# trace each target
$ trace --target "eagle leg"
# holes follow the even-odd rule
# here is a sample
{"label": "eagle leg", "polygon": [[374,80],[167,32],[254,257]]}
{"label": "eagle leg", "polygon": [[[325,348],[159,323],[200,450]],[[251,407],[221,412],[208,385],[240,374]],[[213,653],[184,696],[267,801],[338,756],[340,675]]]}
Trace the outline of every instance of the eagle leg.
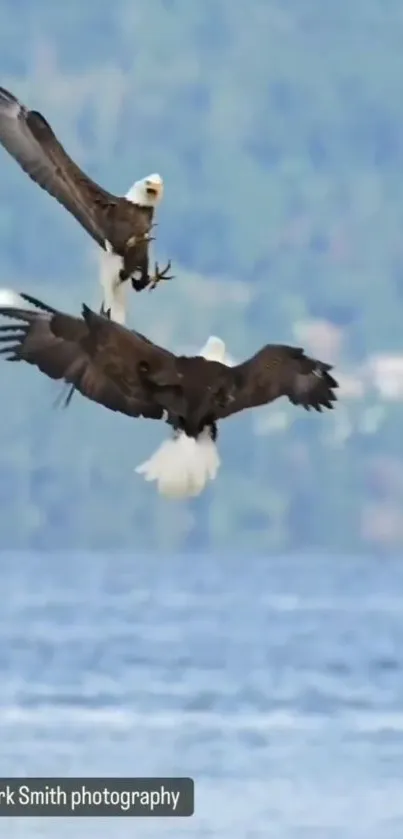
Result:
{"label": "eagle leg", "polygon": [[159,266],[157,262],[155,264],[155,272],[154,276],[149,278],[149,282],[148,287],[150,291],[154,289],[161,280],[168,281],[173,279],[173,275],[169,275],[168,273],[171,267],[171,260],[169,260],[167,264],[163,270],[159,271]]}

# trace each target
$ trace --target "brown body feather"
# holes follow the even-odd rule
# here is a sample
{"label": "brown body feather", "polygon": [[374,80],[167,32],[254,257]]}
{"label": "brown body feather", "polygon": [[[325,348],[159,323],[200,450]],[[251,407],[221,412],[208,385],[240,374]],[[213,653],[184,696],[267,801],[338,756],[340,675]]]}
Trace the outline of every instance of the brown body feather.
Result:
{"label": "brown body feather", "polygon": [[306,357],[302,349],[278,345],[268,345],[243,364],[231,367],[199,357],[177,356],[153,343],[139,333],[132,331],[93,312],[84,304],[81,319],[61,313],[26,295],[21,295],[27,302],[38,308],[30,310],[0,307],[0,314],[18,321],[15,326],[0,326],[1,353],[13,362],[22,360],[34,365],[50,378],[62,380],[89,399],[128,416],[162,419],[167,411],[166,421],[175,428],[183,430],[190,436],[197,437],[204,427],[211,426],[215,435],[217,421],[243,410],[265,404],[285,395],[294,404],[320,411],[323,407],[332,408],[336,398],[337,381],[330,375],[331,365]]}

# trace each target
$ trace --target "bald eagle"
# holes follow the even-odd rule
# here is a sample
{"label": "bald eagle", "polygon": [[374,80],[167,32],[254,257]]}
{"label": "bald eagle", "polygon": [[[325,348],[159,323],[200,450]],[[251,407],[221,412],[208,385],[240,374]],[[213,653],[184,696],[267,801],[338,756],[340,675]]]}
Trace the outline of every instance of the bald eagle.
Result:
{"label": "bald eagle", "polygon": [[26,294],[18,294],[3,288],[0,292],[0,315],[16,320],[16,324],[0,326],[0,353],[10,361],[25,361],[35,366],[50,378],[64,381],[68,386],[65,406],[75,389],[89,399],[130,417],[142,417],[165,421],[172,427],[175,437],[165,452],[161,451],[149,468],[139,467],[149,480],[157,480],[159,492],[172,499],[199,495],[209,479],[216,477],[219,461],[216,445],[218,422],[240,411],[269,403],[284,395],[294,404],[321,411],[323,407],[333,408],[338,384],[331,374],[332,365],[307,357],[302,349],[284,345],[267,345],[243,363],[232,366],[225,365],[225,347],[220,341],[212,340],[202,356],[178,356],[157,345],[138,332],[132,331],[82,305],[82,318],[67,315]]}
{"label": "bald eagle", "polygon": [[[138,474],[143,474],[145,481],[156,481],[160,494],[167,494],[171,496],[182,497],[200,494],[208,480],[215,480],[220,464],[220,460],[217,447],[210,431],[210,427],[206,426],[197,439],[190,437],[183,431],[176,431],[173,437],[164,441],[148,460],[138,466],[135,470]],[[215,336],[210,336],[198,355],[208,360],[231,366],[233,362],[228,355],[223,340]]]}
{"label": "bald eagle", "polygon": [[156,262],[154,275],[149,274],[149,249],[155,209],[163,196],[163,182],[161,176],[155,173],[135,182],[125,197],[118,197],[108,192],[89,178],[70,158],[56,137],[47,121],[39,112],[28,109],[10,92],[0,87],[0,143],[19,164],[32,180],[54,197],[71,213],[102,249],[100,280],[103,288],[103,302],[101,311],[108,317],[125,323],[125,292],[121,285],[129,280],[136,292],[146,288],[152,289],[162,280],[169,280],[170,261],[162,271]]}

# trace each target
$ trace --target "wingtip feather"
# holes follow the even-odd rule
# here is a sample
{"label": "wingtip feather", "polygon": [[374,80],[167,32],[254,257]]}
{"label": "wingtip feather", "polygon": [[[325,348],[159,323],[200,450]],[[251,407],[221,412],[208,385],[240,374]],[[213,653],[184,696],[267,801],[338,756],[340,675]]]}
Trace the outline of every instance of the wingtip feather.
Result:
{"label": "wingtip feather", "polygon": [[337,380],[328,372],[333,369],[330,364],[314,359],[310,358],[303,354],[300,359],[298,372],[294,381],[293,393],[289,400],[294,404],[301,405],[308,411],[312,409],[317,412],[322,413],[324,409],[332,410],[338,399],[337,395],[335,391],[339,386]]}
{"label": "wingtip feather", "polygon": [[13,117],[17,117],[21,107],[19,100],[11,93],[6,89],[0,86],[0,115],[3,111],[3,115],[7,115]]}
{"label": "wingtip feather", "polygon": [[4,100],[5,101],[12,103],[18,101],[14,95],[8,90],[0,85],[0,101]]}

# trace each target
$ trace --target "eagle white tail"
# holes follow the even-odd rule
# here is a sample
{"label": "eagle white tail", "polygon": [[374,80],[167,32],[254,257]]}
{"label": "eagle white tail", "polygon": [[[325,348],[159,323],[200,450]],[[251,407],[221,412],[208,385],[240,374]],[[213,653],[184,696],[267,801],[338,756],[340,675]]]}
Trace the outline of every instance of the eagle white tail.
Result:
{"label": "eagle white tail", "polygon": [[177,499],[195,496],[199,495],[209,480],[215,479],[220,463],[217,448],[210,435],[210,430],[206,427],[197,439],[188,437],[185,433],[181,432],[173,439],[165,440],[149,460],[137,468],[136,473],[143,474],[146,481],[157,481],[159,493],[172,499]]}
{"label": "eagle white tail", "polygon": [[[202,492],[209,480],[215,480],[220,464],[220,460],[217,447],[211,436],[210,428],[206,427],[196,439],[188,437],[184,432],[177,432],[173,439],[165,440],[148,460],[136,468],[136,472],[143,475],[146,481],[156,481],[159,493],[171,499],[177,499],[197,496]],[[225,345],[221,339],[211,336],[199,354],[206,359],[228,364]]]}

